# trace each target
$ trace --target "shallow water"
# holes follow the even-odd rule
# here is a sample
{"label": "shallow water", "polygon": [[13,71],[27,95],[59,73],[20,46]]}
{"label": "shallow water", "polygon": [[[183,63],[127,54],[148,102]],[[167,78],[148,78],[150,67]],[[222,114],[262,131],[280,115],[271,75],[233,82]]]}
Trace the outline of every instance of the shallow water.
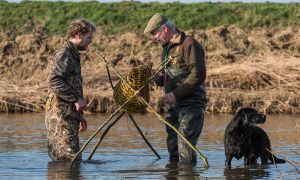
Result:
{"label": "shallow water", "polygon": [[[224,165],[225,158],[224,154],[223,139],[224,131],[226,126],[232,117],[231,115],[206,115],[204,127],[197,147],[208,159],[210,167],[205,169],[202,160],[198,157],[198,162],[196,166],[192,167],[169,163],[165,142],[166,135],[163,124],[156,116],[151,114],[141,115],[133,115],[144,134],[161,157],[159,160],[142,139],[131,121],[125,116],[116,124],[111,128],[91,160],[76,164],[72,168],[68,168],[66,162],[52,162],[47,153],[44,120],[43,114],[2,114],[0,117],[0,179],[84,179],[199,179],[288,179],[300,179],[300,175],[297,169],[300,169],[300,135],[295,128],[296,121],[300,119],[299,115],[272,115],[267,116],[267,122],[261,126],[268,134],[271,140],[273,152],[281,157],[287,158],[291,163],[273,165],[244,167],[243,160],[232,160],[232,169],[226,169]],[[87,131],[80,136],[82,145],[103,122],[107,119],[109,115],[98,114],[96,115],[88,115],[87,118],[89,125]],[[83,158],[86,159],[94,145],[96,140],[93,140],[83,154]]]}

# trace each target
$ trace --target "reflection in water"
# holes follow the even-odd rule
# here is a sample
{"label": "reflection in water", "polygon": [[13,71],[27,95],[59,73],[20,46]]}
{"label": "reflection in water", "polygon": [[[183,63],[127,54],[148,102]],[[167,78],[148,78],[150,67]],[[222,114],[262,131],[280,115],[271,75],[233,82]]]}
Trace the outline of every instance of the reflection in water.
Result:
{"label": "reflection in water", "polygon": [[58,179],[61,180],[65,179],[69,180],[78,179],[82,179],[82,177],[80,175],[80,164],[79,162],[75,162],[72,167],[69,167],[69,162],[63,161],[50,161],[52,162],[48,162],[48,169],[47,174],[48,180]]}
{"label": "reflection in water", "polygon": [[255,166],[257,167],[249,168],[251,167],[239,168],[225,168],[224,171],[224,175],[228,180],[231,179],[239,179],[237,180],[243,179],[247,180],[267,178],[269,175],[269,173],[264,170],[262,166]]}
{"label": "reflection in water", "polygon": [[165,179],[170,180],[196,180],[200,179],[200,174],[195,167],[197,165],[193,164],[183,164],[175,162],[169,162],[166,166],[167,175],[165,175]]}

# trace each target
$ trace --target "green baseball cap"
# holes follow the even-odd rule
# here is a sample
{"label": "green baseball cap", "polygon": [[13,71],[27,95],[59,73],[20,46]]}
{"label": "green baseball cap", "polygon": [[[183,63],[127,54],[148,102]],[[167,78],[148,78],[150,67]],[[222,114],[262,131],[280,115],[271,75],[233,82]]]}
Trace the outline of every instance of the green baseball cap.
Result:
{"label": "green baseball cap", "polygon": [[162,14],[158,13],[156,13],[156,14],[152,16],[147,25],[145,29],[144,30],[144,34],[146,34],[150,33],[158,28],[164,24],[168,21],[167,17]]}

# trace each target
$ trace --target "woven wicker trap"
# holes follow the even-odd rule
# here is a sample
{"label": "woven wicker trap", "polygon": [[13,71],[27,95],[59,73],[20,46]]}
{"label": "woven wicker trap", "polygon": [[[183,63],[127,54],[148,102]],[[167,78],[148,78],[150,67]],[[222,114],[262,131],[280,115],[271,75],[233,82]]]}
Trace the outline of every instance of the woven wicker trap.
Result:
{"label": "woven wicker trap", "polygon": [[[149,94],[149,86],[147,81],[151,75],[152,64],[147,64],[149,65],[144,65],[136,67],[133,67],[129,75],[124,78],[129,85],[136,91],[140,89],[141,87],[146,86],[137,94],[142,97],[148,102],[150,97]],[[133,96],[135,92],[124,82],[121,79],[117,84],[114,89],[114,98],[116,102],[119,106],[121,106],[129,99]],[[138,100],[140,99],[136,96],[128,102],[122,109],[128,112],[143,112],[147,107],[147,105]]]}

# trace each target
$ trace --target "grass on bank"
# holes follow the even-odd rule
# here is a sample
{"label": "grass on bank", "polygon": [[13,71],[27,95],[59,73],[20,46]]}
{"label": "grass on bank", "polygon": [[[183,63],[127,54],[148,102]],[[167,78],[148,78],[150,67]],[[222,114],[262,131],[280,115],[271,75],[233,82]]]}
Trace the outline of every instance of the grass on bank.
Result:
{"label": "grass on bank", "polygon": [[110,33],[117,33],[127,30],[138,31],[142,32],[147,22],[154,13],[159,12],[163,13],[169,17],[178,28],[185,29],[206,29],[217,26],[223,25],[228,26],[234,24],[242,28],[267,27],[271,27],[280,28],[290,26],[299,26],[300,22],[300,3],[294,3],[283,4],[269,3],[201,3],[188,4],[176,3],[148,3],[132,2],[110,3],[100,3],[95,1],[83,2],[36,2],[24,1],[20,3],[10,3],[0,0],[0,31],[7,31],[16,30],[20,31],[24,30],[25,24],[32,23],[37,23],[48,33],[60,34],[65,32],[68,24],[74,19],[83,17],[92,20],[97,26],[101,26],[104,31]]}

